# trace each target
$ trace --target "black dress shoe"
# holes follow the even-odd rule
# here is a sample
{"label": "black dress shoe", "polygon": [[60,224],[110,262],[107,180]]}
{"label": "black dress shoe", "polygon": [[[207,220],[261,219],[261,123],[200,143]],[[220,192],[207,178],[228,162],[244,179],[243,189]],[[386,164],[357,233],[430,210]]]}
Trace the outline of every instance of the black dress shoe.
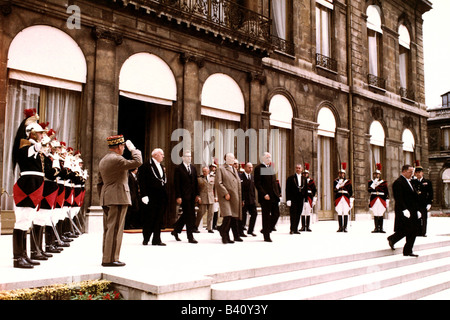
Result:
{"label": "black dress shoe", "polygon": [[394,244],[391,239],[388,238],[388,242],[391,249],[394,250],[395,250],[394,245]]}
{"label": "black dress shoe", "polygon": [[243,242],[243,239],[239,238],[234,239],[235,242]]}
{"label": "black dress shoe", "polygon": [[115,262],[106,263],[102,263],[102,266],[107,267],[118,267],[125,266],[125,263],[118,261],[113,261]]}
{"label": "black dress shoe", "polygon": [[247,234],[254,236],[255,238],[257,235],[252,232],[250,233]]}
{"label": "black dress shoe", "polygon": [[405,256],[418,257],[418,255],[413,253],[408,253],[410,254],[402,254]]}
{"label": "black dress shoe", "polygon": [[144,240],[142,244],[144,245],[148,245],[148,241]]}
{"label": "black dress shoe", "polygon": [[188,242],[190,243],[197,244],[198,242],[198,241],[192,238],[193,239],[189,239]]}
{"label": "black dress shoe", "polygon": [[173,235],[175,237],[176,241],[181,241],[181,239],[179,239],[178,234],[177,232],[173,231],[172,230],[171,235]]}
{"label": "black dress shoe", "polygon": [[152,243],[152,245],[157,246],[166,246],[166,244],[162,242],[158,242],[160,243]]}

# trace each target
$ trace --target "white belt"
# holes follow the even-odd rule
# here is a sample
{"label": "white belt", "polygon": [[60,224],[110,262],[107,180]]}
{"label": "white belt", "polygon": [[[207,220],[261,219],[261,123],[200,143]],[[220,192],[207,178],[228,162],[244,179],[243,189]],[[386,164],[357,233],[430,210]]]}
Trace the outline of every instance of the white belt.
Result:
{"label": "white belt", "polygon": [[80,184],[78,185],[74,185],[75,188],[80,188],[83,186]]}
{"label": "white belt", "polygon": [[338,191],[338,193],[347,193],[349,192],[345,190],[342,190]]}
{"label": "white belt", "polygon": [[72,187],[72,183],[69,181],[65,181],[64,184],[64,186],[68,187]]}
{"label": "white belt", "polygon": [[33,171],[25,171],[20,173],[21,176],[32,175],[44,177],[44,173],[43,172]]}
{"label": "white belt", "polygon": [[384,192],[371,192],[371,195],[384,195]]}
{"label": "white belt", "polygon": [[312,193],[312,191],[310,190],[306,191],[309,193]]}

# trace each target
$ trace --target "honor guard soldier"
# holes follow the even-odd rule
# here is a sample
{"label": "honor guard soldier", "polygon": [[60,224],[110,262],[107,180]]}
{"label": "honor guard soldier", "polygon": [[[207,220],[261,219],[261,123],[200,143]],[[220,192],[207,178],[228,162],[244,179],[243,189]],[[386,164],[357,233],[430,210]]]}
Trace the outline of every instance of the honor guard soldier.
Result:
{"label": "honor guard soldier", "polygon": [[[48,251],[60,252],[56,250],[51,250],[47,244],[51,244],[50,240],[53,231],[46,227],[51,225],[51,220],[56,199],[58,188],[56,181],[56,177],[60,171],[59,162],[58,160],[54,161],[51,157],[51,148],[50,144],[51,140],[56,135],[53,129],[47,129],[48,123],[39,125],[45,130],[43,134],[41,153],[43,155],[44,163],[44,183],[43,196],[33,222],[33,231],[32,236],[34,241],[31,242],[31,258],[35,260],[46,260],[53,255]],[[43,250],[43,240],[44,228],[46,235],[46,251]]]}
{"label": "honor guard soldier", "polygon": [[433,191],[432,184],[431,180],[424,178],[423,168],[420,164],[419,160],[416,160],[415,165],[416,163],[414,177],[411,181],[415,189],[418,196],[419,211],[421,212],[421,229],[418,236],[426,237],[427,224],[428,212],[431,207],[433,199]]}
{"label": "honor guard soldier", "polygon": [[44,187],[44,160],[40,153],[42,146],[41,141],[44,131],[37,121],[39,118],[36,113],[36,109],[27,109],[25,112],[25,117],[18,129],[15,138],[12,152],[13,166],[19,165],[20,175],[13,188],[13,192],[15,207],[15,223],[13,231],[13,266],[16,268],[32,268],[40,262],[32,260],[28,257],[26,248],[27,238],[27,232],[30,228],[32,224],[34,216],[42,199]]}
{"label": "honor guard soldier", "polygon": [[317,195],[317,189],[314,180],[310,176],[310,170],[309,172],[310,164],[305,162],[305,169],[302,174],[306,178],[307,186],[306,201],[305,201],[302,215],[301,220],[302,227],[301,227],[300,231],[306,231],[311,232],[310,226],[311,216],[313,211],[313,207],[314,207],[317,201],[316,193]]}
{"label": "honor guard soldier", "polygon": [[381,180],[381,169],[382,167],[380,163],[376,163],[376,169],[373,174],[373,179],[368,182],[368,191],[370,194],[369,206],[369,210],[373,212],[374,217],[374,221],[375,227],[372,233],[386,233],[383,229],[383,216],[389,205],[389,194],[387,181]]}
{"label": "honor guard soldier", "polygon": [[346,163],[341,163],[341,167],[338,173],[338,178],[334,180],[333,185],[334,194],[335,198],[335,209],[338,215],[339,228],[336,232],[347,232],[347,226],[349,213],[353,205],[353,201],[352,194],[353,196],[352,183],[350,179],[346,179]]}
{"label": "honor guard soldier", "polygon": [[300,219],[302,215],[305,199],[306,201],[306,190],[307,192],[306,183],[306,178],[302,175],[303,169],[302,164],[297,164],[295,168],[295,172],[293,175],[289,176],[286,182],[286,192],[287,206],[290,207],[290,234],[299,234],[298,227]]}

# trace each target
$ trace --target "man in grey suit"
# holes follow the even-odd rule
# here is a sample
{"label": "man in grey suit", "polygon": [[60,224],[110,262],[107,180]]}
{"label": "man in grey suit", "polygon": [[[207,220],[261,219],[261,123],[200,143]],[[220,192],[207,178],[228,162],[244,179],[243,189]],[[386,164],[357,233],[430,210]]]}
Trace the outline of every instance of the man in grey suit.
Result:
{"label": "man in grey suit", "polygon": [[[107,137],[109,152],[99,161],[99,170],[97,187],[101,205],[104,211],[103,220],[104,229],[103,240],[103,251],[102,266],[123,266],[126,264],[119,261],[119,257],[123,234],[126,213],[128,207],[131,203],[130,193],[128,183],[128,170],[139,167],[142,163],[142,155],[129,140],[125,141],[122,135]],[[128,160],[123,157],[123,153],[125,149],[125,145],[131,153],[132,159]]]}
{"label": "man in grey suit", "polygon": [[199,206],[199,211],[196,218],[196,226],[198,231],[201,220],[207,210],[207,229],[209,233],[213,233],[212,228],[212,221],[214,212],[213,208],[215,200],[214,191],[214,182],[215,177],[211,175],[208,166],[202,167],[202,176],[198,177],[198,185],[201,202]]}

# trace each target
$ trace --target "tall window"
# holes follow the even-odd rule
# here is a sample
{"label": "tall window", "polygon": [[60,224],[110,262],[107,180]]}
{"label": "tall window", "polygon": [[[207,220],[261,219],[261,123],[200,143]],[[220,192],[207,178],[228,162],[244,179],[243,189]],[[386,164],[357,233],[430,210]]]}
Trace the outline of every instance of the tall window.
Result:
{"label": "tall window", "polygon": [[376,163],[383,163],[384,148],[385,140],[385,135],[383,127],[379,121],[373,121],[370,127],[370,144],[371,148],[370,151],[371,155],[370,160],[370,176],[371,178],[374,171]]}
{"label": "tall window", "polygon": [[402,97],[406,97],[411,98],[410,94],[408,94],[409,84],[409,74],[410,64],[409,66],[410,58],[410,37],[409,32],[404,25],[400,25],[399,30],[399,65],[400,87],[400,92]]}
{"label": "tall window", "polygon": [[293,115],[292,106],[289,101],[284,95],[276,94],[271,99],[269,106],[271,131],[270,129],[270,138],[269,151],[271,154],[274,165],[281,189],[282,201],[285,201],[285,185],[288,175],[288,171],[290,167],[289,158],[289,153],[290,139],[292,124],[292,119]]}
{"label": "tall window", "polygon": [[278,37],[282,39],[287,40],[287,6],[288,0],[271,0],[271,8],[270,13],[271,11],[272,26],[273,34]]}
{"label": "tall window", "polygon": [[[78,145],[77,133],[78,125],[80,97],[80,92],[39,85],[18,80],[10,79],[9,82],[7,96],[7,106],[6,117],[7,121],[5,127],[4,155],[3,176],[3,186],[8,193],[12,196],[12,189],[15,182],[18,178],[19,170],[12,167],[12,160],[11,156],[13,143],[17,129],[24,118],[24,109],[36,108],[40,117],[39,122],[49,122],[49,126],[56,131],[57,140],[66,142],[67,146],[77,149]],[[4,202],[2,198],[2,210],[13,210],[13,201],[11,197]]]}
{"label": "tall window", "polygon": [[329,108],[324,107],[319,110],[318,119],[319,126],[318,129],[318,170],[317,174],[318,190],[318,207],[319,219],[333,219],[333,200],[332,183],[334,178],[333,175],[333,160],[335,156],[334,146],[335,142],[336,121],[332,112]]}
{"label": "tall window", "polygon": [[415,140],[411,130],[407,129],[405,129],[402,134],[403,148],[404,164],[407,164],[414,165],[415,155],[414,156],[415,144]]}
{"label": "tall window", "polygon": [[316,0],[316,53],[327,57],[331,57],[331,10],[333,10],[333,6],[332,1],[328,1],[322,0],[323,1]]}
{"label": "tall window", "polygon": [[382,74],[382,65],[381,61],[382,57],[381,55],[382,41],[381,16],[381,11],[379,7],[375,5],[370,5],[367,9],[367,26],[368,40],[368,44],[369,72],[369,84],[384,88],[384,81],[381,80]]}

